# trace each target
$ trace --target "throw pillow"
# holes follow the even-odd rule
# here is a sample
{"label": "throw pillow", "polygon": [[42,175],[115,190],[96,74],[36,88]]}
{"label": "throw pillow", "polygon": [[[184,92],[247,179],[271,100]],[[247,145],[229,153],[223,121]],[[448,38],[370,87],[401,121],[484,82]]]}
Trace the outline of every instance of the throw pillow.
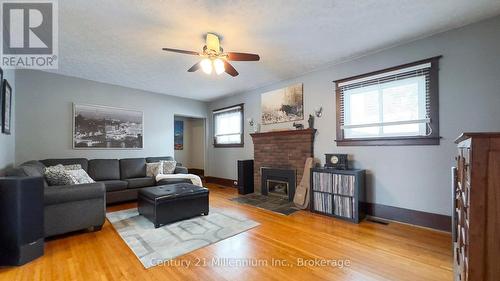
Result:
{"label": "throw pillow", "polygon": [[159,174],[162,174],[163,172],[163,163],[161,162],[157,162],[153,163],[146,163],[146,176],[151,177],[155,177]]}
{"label": "throw pillow", "polygon": [[173,174],[175,170],[177,162],[174,160],[163,160],[165,161],[161,161],[163,166],[163,174]]}
{"label": "throw pillow", "polygon": [[46,179],[49,185],[54,186],[69,185],[73,184],[73,180],[69,174],[68,174],[63,165],[59,164],[59,165],[47,167],[44,170],[44,176]]}
{"label": "throw pillow", "polygon": [[82,169],[82,168],[80,164],[73,164],[69,165],[64,165],[64,168],[67,170],[77,170]]}
{"label": "throw pillow", "polygon": [[66,171],[71,177],[74,185],[75,184],[83,184],[94,183],[95,181],[89,176],[85,170],[81,169],[77,169],[73,170],[66,170]]}

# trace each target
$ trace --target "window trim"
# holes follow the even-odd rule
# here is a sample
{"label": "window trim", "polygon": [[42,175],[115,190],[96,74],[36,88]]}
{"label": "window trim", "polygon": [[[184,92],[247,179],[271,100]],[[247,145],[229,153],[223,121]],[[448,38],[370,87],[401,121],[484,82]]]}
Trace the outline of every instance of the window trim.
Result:
{"label": "window trim", "polygon": [[[384,69],[364,74],[333,81],[335,86],[336,116],[336,140],[337,146],[389,146],[412,145],[439,145],[441,137],[439,135],[439,102],[438,83],[439,59],[443,56],[434,57]],[[426,63],[431,63],[429,74],[430,76],[429,88],[430,108],[430,116],[432,127],[432,131],[430,135],[426,136],[413,136],[391,137],[361,138],[344,138],[344,133],[341,127],[340,88],[338,84],[371,76],[378,75]]]}
{"label": "window trim", "polygon": [[[241,104],[237,104],[213,110],[212,111],[212,117],[213,137],[213,146],[216,148],[227,148],[244,147],[244,134],[245,130],[244,125],[244,103],[239,103]],[[241,107],[241,132],[240,137],[241,141],[240,143],[228,144],[220,144],[216,142],[215,131],[215,118],[216,114],[213,114],[217,111],[225,110],[226,109],[232,108],[235,107]]]}

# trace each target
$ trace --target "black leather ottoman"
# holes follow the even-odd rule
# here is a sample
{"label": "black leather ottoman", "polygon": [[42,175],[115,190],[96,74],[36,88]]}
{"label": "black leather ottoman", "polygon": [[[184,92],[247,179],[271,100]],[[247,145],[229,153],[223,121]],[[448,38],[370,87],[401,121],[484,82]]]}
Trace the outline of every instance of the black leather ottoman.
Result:
{"label": "black leather ottoman", "polygon": [[207,215],[209,212],[209,190],[206,188],[187,183],[180,183],[161,186],[150,187],[141,189],[138,194],[138,212],[153,222],[156,229],[162,225],[189,218],[201,215]]}

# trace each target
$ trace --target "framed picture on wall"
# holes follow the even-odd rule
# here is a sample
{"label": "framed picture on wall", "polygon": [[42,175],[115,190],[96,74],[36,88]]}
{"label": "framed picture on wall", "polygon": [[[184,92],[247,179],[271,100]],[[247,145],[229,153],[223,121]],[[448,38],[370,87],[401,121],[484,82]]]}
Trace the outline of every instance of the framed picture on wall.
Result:
{"label": "framed picture on wall", "polygon": [[261,98],[262,124],[266,125],[271,124],[296,121],[304,119],[303,104],[303,83],[292,85],[284,88],[268,92],[262,94]]}
{"label": "framed picture on wall", "polygon": [[183,146],[184,128],[184,121],[180,120],[175,120],[174,123],[174,149],[177,150],[183,150]]}
{"label": "framed picture on wall", "polygon": [[11,115],[12,105],[12,89],[10,85],[7,80],[3,80],[2,91],[2,103],[1,101],[2,107],[2,132],[5,134],[9,134],[10,136],[11,130],[11,119],[12,113]]}
{"label": "framed picture on wall", "polygon": [[73,149],[143,149],[143,111],[96,105],[73,104]]}

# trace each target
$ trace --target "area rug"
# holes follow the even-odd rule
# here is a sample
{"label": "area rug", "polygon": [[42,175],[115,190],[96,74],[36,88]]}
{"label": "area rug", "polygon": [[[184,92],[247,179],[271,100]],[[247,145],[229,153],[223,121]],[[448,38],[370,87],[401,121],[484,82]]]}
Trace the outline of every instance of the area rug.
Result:
{"label": "area rug", "polygon": [[174,258],[246,231],[259,225],[259,223],[234,214],[230,214],[214,209],[210,211],[209,215],[197,217],[167,225],[155,229],[153,223],[144,217],[138,214],[137,208],[120,211],[105,214],[107,218],[121,237],[138,258],[145,268],[149,268],[163,263]]}
{"label": "area rug", "polygon": [[293,202],[289,202],[288,200],[280,198],[276,196],[268,196],[252,193],[254,194],[249,194],[240,196],[230,199],[232,201],[253,206],[275,212],[281,214],[285,215],[289,215],[299,210],[294,204]]}

